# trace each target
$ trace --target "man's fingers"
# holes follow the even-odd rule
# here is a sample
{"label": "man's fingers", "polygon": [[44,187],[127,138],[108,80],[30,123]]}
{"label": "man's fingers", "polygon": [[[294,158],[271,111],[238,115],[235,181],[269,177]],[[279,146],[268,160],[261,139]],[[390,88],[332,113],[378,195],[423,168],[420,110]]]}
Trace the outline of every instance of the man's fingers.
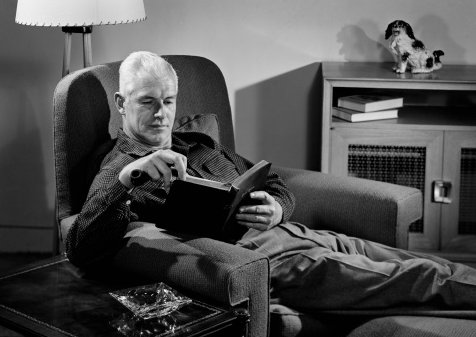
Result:
{"label": "man's fingers", "polygon": [[251,223],[259,223],[267,225],[270,223],[270,217],[264,214],[262,215],[250,213],[237,213],[236,216],[236,220]]}
{"label": "man's fingers", "polygon": [[158,150],[131,163],[124,167],[119,174],[119,179],[124,186],[131,189],[130,174],[135,168],[144,171],[153,180],[158,180],[163,177],[165,188],[169,188],[172,178],[172,168],[177,171],[179,179],[185,180],[187,165],[187,158],[182,154],[169,150]]}
{"label": "man's fingers", "polygon": [[185,156],[181,155],[178,158],[177,162],[175,162],[175,167],[177,171],[179,179],[184,180],[185,180],[187,164],[187,159]]}
{"label": "man's fingers", "polygon": [[250,193],[250,198],[254,201],[258,201],[261,203],[257,205],[241,205],[235,217],[237,222],[242,225],[262,231],[268,230],[272,226],[277,224],[281,221],[282,215],[281,217],[282,212],[279,205],[271,195],[264,191],[257,191]]}
{"label": "man's fingers", "polygon": [[243,206],[239,208],[239,212],[243,213],[260,214],[269,215],[272,213],[268,205],[257,205],[255,206]]}
{"label": "man's fingers", "polygon": [[168,164],[169,166],[173,166],[177,171],[179,179],[183,180],[185,179],[187,164],[187,158],[183,155],[179,153],[175,152],[171,150],[159,150],[154,153],[154,157],[158,158]]}
{"label": "man's fingers", "polygon": [[261,201],[264,204],[271,204],[273,203],[273,199],[271,195],[264,191],[255,191],[250,193],[250,198],[252,199]]}
{"label": "man's fingers", "polygon": [[275,201],[273,197],[264,191],[257,191],[250,193],[250,198],[255,201],[259,201],[261,203],[257,205],[247,205],[245,204],[240,207],[239,210],[240,213],[256,213],[266,215],[272,215],[273,211],[271,210],[274,205]]}
{"label": "man's fingers", "polygon": [[172,177],[172,168],[176,169],[179,179],[185,180],[187,164],[187,158],[183,155],[170,150],[159,150],[146,157],[147,159],[143,168],[143,170],[147,171],[153,180],[157,180],[163,176],[165,186],[168,187],[170,184]]}
{"label": "man's fingers", "polygon": [[154,180],[159,180],[162,176],[164,180],[164,184],[167,188],[170,184],[171,179],[172,177],[172,172],[170,168],[164,161],[160,160],[160,158],[153,157],[152,160],[152,167],[148,166],[148,172],[151,177]]}

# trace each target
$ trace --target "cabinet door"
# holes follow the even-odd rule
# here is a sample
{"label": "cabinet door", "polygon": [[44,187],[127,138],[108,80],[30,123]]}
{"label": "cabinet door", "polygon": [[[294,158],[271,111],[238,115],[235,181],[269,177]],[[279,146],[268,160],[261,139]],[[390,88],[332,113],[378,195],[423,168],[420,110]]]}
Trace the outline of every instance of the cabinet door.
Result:
{"label": "cabinet door", "polygon": [[451,183],[451,189],[448,196],[450,203],[442,204],[442,216],[441,247],[443,251],[463,253],[476,253],[476,133],[473,132],[445,131],[444,153],[443,180]]}
{"label": "cabinet door", "polygon": [[363,128],[336,127],[332,130],[331,139],[331,148],[330,173],[338,175],[346,175],[414,187],[420,189],[424,197],[423,218],[411,225],[408,248],[414,250],[430,250],[439,249],[440,204],[431,203],[433,180],[441,179],[442,173],[441,159],[443,148],[443,131],[409,130],[391,130]]}

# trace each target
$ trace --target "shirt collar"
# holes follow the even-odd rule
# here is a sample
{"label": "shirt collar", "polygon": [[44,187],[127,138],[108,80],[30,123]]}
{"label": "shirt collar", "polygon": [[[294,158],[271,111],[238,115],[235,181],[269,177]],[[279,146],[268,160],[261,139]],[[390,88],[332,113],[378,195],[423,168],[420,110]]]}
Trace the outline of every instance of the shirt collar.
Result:
{"label": "shirt collar", "polygon": [[[142,157],[154,152],[156,149],[150,146],[141,143],[133,139],[126,135],[123,129],[119,129],[118,134],[117,140],[117,144],[122,151],[126,153],[135,157]],[[187,156],[189,152],[190,145],[172,133],[172,150]]]}

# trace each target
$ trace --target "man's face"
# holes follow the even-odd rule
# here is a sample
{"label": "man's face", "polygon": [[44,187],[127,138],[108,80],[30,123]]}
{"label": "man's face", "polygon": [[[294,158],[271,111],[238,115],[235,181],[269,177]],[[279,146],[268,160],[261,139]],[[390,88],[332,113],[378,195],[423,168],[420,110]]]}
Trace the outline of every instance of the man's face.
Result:
{"label": "man's face", "polygon": [[[177,91],[174,77],[170,75],[164,77],[159,81],[151,75],[143,75],[145,76],[135,78],[129,81],[127,88],[128,95],[122,103],[122,110],[120,102],[118,104],[119,110],[124,116],[124,121],[123,125],[124,131],[128,136],[142,143],[153,146],[163,148],[171,148],[171,137],[172,129],[175,117]],[[116,100],[121,99],[120,95]]]}

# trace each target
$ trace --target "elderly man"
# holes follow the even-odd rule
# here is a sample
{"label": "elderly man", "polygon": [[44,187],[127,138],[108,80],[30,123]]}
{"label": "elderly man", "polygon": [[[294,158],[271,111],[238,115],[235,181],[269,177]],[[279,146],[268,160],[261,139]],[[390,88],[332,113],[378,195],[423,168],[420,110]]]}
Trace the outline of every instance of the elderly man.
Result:
{"label": "elderly man", "polygon": [[[314,309],[376,308],[407,303],[433,303],[462,308],[476,308],[476,270],[431,256],[419,255],[331,232],[311,230],[300,224],[288,222],[294,207],[294,198],[278,175],[271,172],[262,191],[252,192],[251,197],[258,205],[241,205],[235,219],[238,230],[229,236],[229,240],[240,246],[263,253],[271,260],[271,296],[273,300],[296,308]],[[125,59],[120,68],[120,91],[114,95],[117,108],[123,119],[123,128],[119,132],[116,145],[106,157],[91,187],[86,201],[67,238],[66,249],[71,262],[84,268],[99,267],[108,263],[121,248],[129,223],[138,220],[161,224],[161,216],[172,176],[172,166],[177,172],[179,180],[189,175],[229,182],[252,166],[251,162],[216,143],[208,136],[197,133],[172,133],[178,90],[178,79],[172,66],[155,54],[137,51]],[[149,176],[151,180],[139,186],[135,182],[137,172]]]}

